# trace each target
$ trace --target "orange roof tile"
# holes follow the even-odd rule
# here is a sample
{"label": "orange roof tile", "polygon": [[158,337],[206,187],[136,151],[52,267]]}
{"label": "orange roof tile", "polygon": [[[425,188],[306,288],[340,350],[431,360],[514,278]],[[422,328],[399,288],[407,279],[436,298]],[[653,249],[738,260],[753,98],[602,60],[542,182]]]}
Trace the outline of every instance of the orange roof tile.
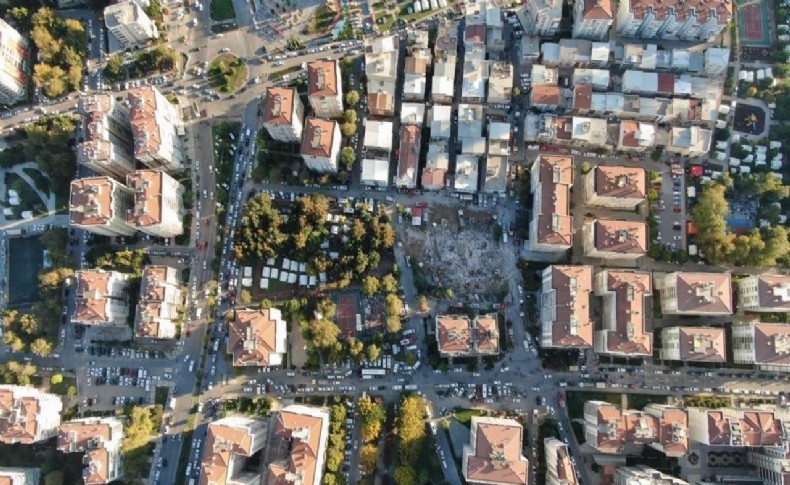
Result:
{"label": "orange roof tile", "polygon": [[467,457],[465,475],[469,482],[475,482],[506,484],[528,484],[528,462],[521,454],[522,444],[522,427],[517,422],[510,420],[493,420],[472,417],[472,426],[476,428],[476,441],[472,444],[474,452]]}
{"label": "orange roof tile", "polygon": [[308,94],[311,98],[313,96],[326,97],[338,95],[338,88],[340,81],[337,77],[337,61],[315,61],[308,63]]}
{"label": "orange roof tile", "polygon": [[319,157],[330,157],[332,150],[335,132],[339,128],[336,121],[316,118],[307,118],[305,132],[302,140],[301,149],[301,154]]}
{"label": "orange roof tile", "polygon": [[293,120],[294,102],[296,95],[295,89],[291,88],[269,87],[267,89],[263,117],[265,123],[278,124],[291,124]]}

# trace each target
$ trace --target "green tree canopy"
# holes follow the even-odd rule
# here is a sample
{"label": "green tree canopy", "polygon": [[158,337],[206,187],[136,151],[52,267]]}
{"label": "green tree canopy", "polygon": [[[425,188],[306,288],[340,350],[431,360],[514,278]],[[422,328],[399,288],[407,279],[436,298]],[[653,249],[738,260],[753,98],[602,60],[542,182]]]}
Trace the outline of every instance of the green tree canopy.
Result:
{"label": "green tree canopy", "polygon": [[284,243],[286,238],[282,231],[283,222],[280,215],[272,205],[272,199],[267,194],[259,194],[251,199],[246,203],[241,222],[236,231],[236,237],[234,243],[234,255],[239,261],[246,263],[275,256],[278,252],[280,245]]}

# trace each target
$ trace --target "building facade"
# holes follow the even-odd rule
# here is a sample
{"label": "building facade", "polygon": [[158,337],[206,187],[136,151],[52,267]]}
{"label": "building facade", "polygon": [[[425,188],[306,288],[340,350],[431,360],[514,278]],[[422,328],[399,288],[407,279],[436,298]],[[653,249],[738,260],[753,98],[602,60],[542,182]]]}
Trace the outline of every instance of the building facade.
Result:
{"label": "building facade", "polygon": [[600,41],[607,40],[610,28],[613,22],[613,12],[612,5],[610,0],[576,0],[573,12],[574,17],[573,30],[573,37],[576,38]]}
{"label": "building facade", "polygon": [[72,318],[73,322],[85,325],[95,325],[117,327],[126,327],[130,311],[128,290],[129,286],[129,276],[124,273],[97,269],[77,271],[75,275],[76,283],[76,296],[75,309]]}
{"label": "building facade", "polygon": [[176,338],[177,322],[180,318],[179,311],[183,309],[185,295],[181,287],[178,269],[165,266],[146,266],[143,272],[140,290],[140,298],[137,306],[135,324],[135,338],[172,339]]}
{"label": "building facade", "polygon": [[731,2],[724,0],[694,0],[690,1],[672,0],[656,3],[649,0],[624,0],[619,3],[617,13],[617,31],[620,36],[647,39],[658,39],[688,41],[705,41],[722,32],[732,20],[733,15]]}
{"label": "building facade", "polygon": [[790,277],[782,275],[751,275],[738,280],[738,309],[742,311],[755,312],[790,312]]}
{"label": "building facade", "polygon": [[182,128],[179,114],[177,108],[153,85],[129,90],[128,97],[132,130],[134,141],[134,157],[149,168],[170,171],[180,170],[184,165],[185,158],[184,147],[178,133]]}
{"label": "building facade", "polygon": [[25,98],[27,91],[29,46],[27,40],[4,20],[0,18],[0,104],[12,104]]}
{"label": "building facade", "polygon": [[304,127],[304,107],[294,88],[267,87],[263,116],[263,125],[271,137],[276,140],[287,143],[296,143],[301,140]]}
{"label": "building facade", "polygon": [[229,324],[227,350],[232,357],[233,366],[254,366],[265,367],[282,365],[287,345],[287,333],[286,324],[279,309],[272,308],[258,310],[244,309],[236,310],[234,318]]}
{"label": "building facade", "polygon": [[649,242],[647,224],[641,221],[602,219],[596,219],[585,222],[583,229],[583,242],[584,254],[588,257],[609,260],[618,260],[633,261],[647,254]]}
{"label": "building facade", "polygon": [[149,41],[156,38],[159,35],[154,21],[150,19],[141,6],[136,1],[128,0],[112,5],[105,8],[104,13],[105,25],[108,31],[113,34],[125,50],[145,45]]}
{"label": "building facade", "polygon": [[139,170],[127,176],[127,185],[134,193],[134,206],[127,216],[127,222],[141,231],[154,237],[169,238],[174,237],[183,233],[183,205],[182,196],[184,189],[177,180],[161,170]]}
{"label": "building facade", "polygon": [[91,95],[81,96],[78,103],[78,110],[82,117],[82,142],[77,144],[77,161],[99,175],[111,176],[119,180],[124,180],[125,176],[135,170],[134,148],[129,109],[110,94],[99,93]]}
{"label": "building facade", "polygon": [[343,98],[342,79],[339,62],[335,61],[315,61],[308,64],[308,100],[313,110],[314,116],[325,118],[339,118],[343,116]]}
{"label": "building facade", "polygon": [[305,131],[301,146],[301,155],[306,165],[310,170],[327,173],[336,173],[338,169],[339,156],[341,148],[341,138],[340,127],[336,121],[316,118],[307,118],[305,125]]}
{"label": "building facade", "polygon": [[285,458],[270,463],[268,467],[266,483],[292,483],[296,482],[305,485],[321,485],[328,441],[330,416],[327,410],[314,407],[299,405],[290,405],[281,409],[275,419],[274,428],[274,436],[282,442],[283,449],[289,450],[289,455]]}
{"label": "building facade", "polygon": [[528,460],[522,454],[523,427],[517,420],[474,416],[471,420],[470,443],[464,446],[462,458],[462,473],[467,483],[478,485],[528,485]]}
{"label": "building facade", "polygon": [[592,266],[561,266],[553,265],[542,271],[542,288],[539,301],[541,331],[541,348],[592,348],[594,324],[591,318],[590,306],[593,287]]}
{"label": "building facade", "polygon": [[533,215],[529,227],[529,249],[533,251],[562,254],[571,248],[573,240],[573,221],[570,209],[570,190],[573,184],[573,158],[565,156],[555,156],[541,155],[533,164],[531,170],[531,191],[533,195]]}
{"label": "building facade", "polygon": [[599,165],[583,175],[583,193],[585,205],[596,206],[622,210],[634,210],[637,206],[645,201],[647,193],[647,184],[646,171],[638,167],[631,167]]}
{"label": "building facade", "polygon": [[209,424],[204,447],[202,465],[200,469],[199,485],[225,484],[234,484],[253,485],[261,483],[261,473],[246,466],[249,461],[265,447],[267,438],[268,426],[266,421],[239,416],[231,416],[220,419]]}
{"label": "building facade", "polygon": [[120,183],[108,177],[95,177],[76,180],[71,183],[70,204],[70,225],[104,236],[128,236],[134,234],[136,228],[127,221],[127,215],[132,209],[134,205],[134,196],[133,192]]}
{"label": "building facade", "polygon": [[731,279],[730,275],[726,273],[703,273],[675,272],[655,276],[655,285],[661,295],[661,306],[663,315],[732,315],[732,302]]}
{"label": "building facade", "polygon": [[83,481],[85,485],[103,485],[117,480],[122,477],[123,473],[121,458],[121,444],[123,437],[123,422],[116,418],[109,417],[107,418],[88,418],[75,420],[62,424],[58,431],[57,449],[65,453],[84,453]]}
{"label": "building facade", "polygon": [[596,331],[594,346],[596,353],[626,357],[645,357],[652,356],[653,348],[653,336],[648,324],[652,311],[651,306],[652,286],[650,273],[644,272],[612,270],[602,270],[595,275],[595,295],[603,298],[602,323],[602,330]]}
{"label": "building facade", "polygon": [[0,443],[9,444],[31,444],[51,439],[55,436],[60,425],[63,406],[60,396],[42,392],[34,387],[11,385],[0,385]]}
{"label": "building facade", "polygon": [[757,365],[762,369],[783,372],[790,372],[790,324],[751,322],[732,326],[732,345],[734,362],[738,364]]}
{"label": "building facade", "polygon": [[706,327],[676,327],[665,327],[661,329],[661,340],[660,359],[693,362],[709,362],[723,364],[727,362],[726,351],[726,332],[724,328]]}

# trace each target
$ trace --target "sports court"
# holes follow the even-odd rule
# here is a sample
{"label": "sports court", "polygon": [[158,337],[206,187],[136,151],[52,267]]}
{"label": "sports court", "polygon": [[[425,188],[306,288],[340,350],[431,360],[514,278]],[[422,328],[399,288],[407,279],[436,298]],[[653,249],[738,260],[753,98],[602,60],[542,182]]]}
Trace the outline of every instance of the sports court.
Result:
{"label": "sports court", "polygon": [[746,46],[771,46],[768,10],[767,3],[759,0],[736,0],[737,20],[739,39],[740,44]]}
{"label": "sports court", "polygon": [[356,293],[352,292],[346,292],[344,293],[337,293],[335,297],[337,324],[344,338],[355,337],[357,332],[357,315],[361,314],[359,307],[359,299]]}

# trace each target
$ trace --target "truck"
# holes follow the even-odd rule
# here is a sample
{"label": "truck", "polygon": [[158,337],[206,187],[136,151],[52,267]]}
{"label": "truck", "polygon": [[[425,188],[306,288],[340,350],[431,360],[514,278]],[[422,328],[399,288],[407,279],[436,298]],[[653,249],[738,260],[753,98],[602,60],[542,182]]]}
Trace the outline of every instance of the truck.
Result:
{"label": "truck", "polygon": [[362,369],[361,374],[362,377],[365,378],[365,376],[381,376],[386,375],[386,369]]}
{"label": "truck", "polygon": [[168,408],[172,410],[173,409],[175,409],[176,403],[176,398],[171,396],[168,402]]}
{"label": "truck", "polygon": [[409,384],[404,386],[404,389],[408,391],[416,391],[418,387],[416,387],[418,386],[413,384]]}

